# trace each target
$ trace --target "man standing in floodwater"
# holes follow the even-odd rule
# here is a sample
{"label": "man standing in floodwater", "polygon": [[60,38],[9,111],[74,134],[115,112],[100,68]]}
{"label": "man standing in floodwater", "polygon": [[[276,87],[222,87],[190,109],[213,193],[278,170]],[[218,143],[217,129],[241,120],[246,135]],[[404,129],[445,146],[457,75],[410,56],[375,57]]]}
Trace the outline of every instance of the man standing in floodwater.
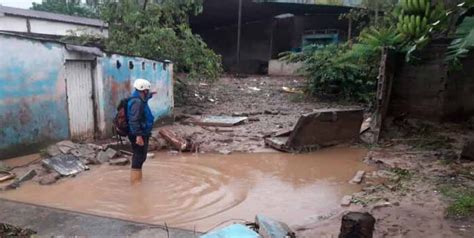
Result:
{"label": "man standing in floodwater", "polygon": [[148,102],[152,97],[154,93],[150,92],[151,88],[151,84],[148,80],[142,79],[136,79],[133,85],[135,89],[128,101],[127,108],[127,116],[129,127],[129,140],[130,140],[133,152],[131,172],[131,183],[134,184],[140,183],[142,179],[142,167],[147,157],[149,139],[151,135],[152,127],[153,129],[154,118],[149,107]]}

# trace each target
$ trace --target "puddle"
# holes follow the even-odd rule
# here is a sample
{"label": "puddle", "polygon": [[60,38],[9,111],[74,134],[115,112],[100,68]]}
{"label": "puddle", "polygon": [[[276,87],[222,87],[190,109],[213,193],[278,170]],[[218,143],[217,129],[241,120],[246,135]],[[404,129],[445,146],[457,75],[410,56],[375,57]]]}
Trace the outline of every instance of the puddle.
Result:
{"label": "puddle", "polygon": [[361,162],[366,153],[364,149],[332,149],[309,154],[295,155],[280,153],[234,154],[226,156],[213,154],[187,155],[172,155],[165,153],[158,153],[155,158],[147,161],[144,168],[144,182],[138,186],[129,185],[129,167],[114,167],[106,165],[81,174],[77,178],[65,180],[51,186],[41,186],[32,182],[26,183],[18,190],[0,193],[0,197],[13,200],[99,215],[156,224],[166,224],[170,226],[205,231],[224,221],[233,219],[253,221],[256,214],[264,214],[270,217],[281,220],[291,225],[297,225],[319,216],[324,216],[340,210],[340,201],[343,196],[360,190],[360,186],[347,183],[358,170],[371,170],[368,166]]}

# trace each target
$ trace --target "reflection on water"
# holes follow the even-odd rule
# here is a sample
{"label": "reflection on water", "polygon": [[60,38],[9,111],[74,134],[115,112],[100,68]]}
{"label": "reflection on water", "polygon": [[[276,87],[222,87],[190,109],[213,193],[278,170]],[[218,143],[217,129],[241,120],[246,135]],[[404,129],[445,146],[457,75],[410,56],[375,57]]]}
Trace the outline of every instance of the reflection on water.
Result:
{"label": "reflection on water", "polygon": [[27,183],[18,190],[0,194],[2,198],[95,214],[155,224],[166,223],[171,226],[193,229],[203,231],[225,220],[234,219],[253,220],[256,214],[264,214],[291,224],[296,224],[307,218],[325,214],[338,209],[341,198],[358,190],[360,186],[347,184],[357,170],[370,169],[361,162],[367,151],[360,149],[332,149],[309,154],[297,155],[277,153],[218,155],[214,154],[186,155],[171,155],[161,152],[144,164],[144,182],[136,187],[129,184],[129,170],[125,167],[114,167],[105,165],[88,172],[83,173],[76,178],[63,181],[51,186],[42,186],[32,183]]}

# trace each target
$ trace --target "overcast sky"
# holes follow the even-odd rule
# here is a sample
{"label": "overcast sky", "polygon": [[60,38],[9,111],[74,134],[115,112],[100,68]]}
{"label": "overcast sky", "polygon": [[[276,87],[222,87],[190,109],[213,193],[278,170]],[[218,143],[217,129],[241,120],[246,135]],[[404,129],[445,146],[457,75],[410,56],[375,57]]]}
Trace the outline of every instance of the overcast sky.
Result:
{"label": "overcast sky", "polygon": [[43,0],[0,0],[0,5],[13,7],[24,8],[26,9],[31,7],[32,6],[32,2],[37,2],[39,3]]}

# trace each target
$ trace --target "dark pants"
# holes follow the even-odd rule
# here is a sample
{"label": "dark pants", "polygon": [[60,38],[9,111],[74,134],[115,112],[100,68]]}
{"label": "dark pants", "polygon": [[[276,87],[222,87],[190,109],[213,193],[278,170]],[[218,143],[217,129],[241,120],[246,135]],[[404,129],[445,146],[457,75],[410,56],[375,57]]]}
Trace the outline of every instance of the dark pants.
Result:
{"label": "dark pants", "polygon": [[136,141],[137,137],[132,135],[129,135],[129,139],[131,143],[133,152],[132,163],[132,169],[142,169],[143,164],[145,161],[147,157],[148,148],[149,136],[142,136],[144,141],[144,146],[140,146],[136,144]]}

